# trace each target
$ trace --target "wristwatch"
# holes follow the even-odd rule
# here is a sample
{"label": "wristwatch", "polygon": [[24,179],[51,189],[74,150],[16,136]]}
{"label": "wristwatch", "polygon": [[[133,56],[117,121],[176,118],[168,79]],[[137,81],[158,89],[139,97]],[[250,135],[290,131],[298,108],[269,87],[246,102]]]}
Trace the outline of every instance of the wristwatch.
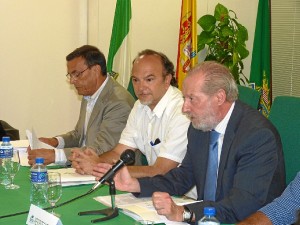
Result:
{"label": "wristwatch", "polygon": [[184,205],[183,208],[184,206],[183,216],[182,214],[183,222],[191,223],[190,222],[192,221],[193,215],[193,211],[192,213],[188,207]]}

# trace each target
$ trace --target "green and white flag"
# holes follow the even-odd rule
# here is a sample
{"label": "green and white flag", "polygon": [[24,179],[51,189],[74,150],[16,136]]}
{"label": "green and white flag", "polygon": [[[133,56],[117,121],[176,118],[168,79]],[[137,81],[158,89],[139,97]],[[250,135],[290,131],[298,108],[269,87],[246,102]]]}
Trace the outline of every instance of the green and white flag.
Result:
{"label": "green and white flag", "polygon": [[[116,79],[121,85],[127,88],[130,79],[131,69],[130,71],[131,65],[130,38],[130,33],[131,11],[131,0],[117,0],[116,5],[114,18],[112,31],[109,50],[108,58],[107,63],[107,68],[108,72],[112,74]],[[118,74],[115,76],[113,74]]]}
{"label": "green and white flag", "polygon": [[271,46],[270,17],[269,0],[259,0],[258,7],[254,40],[253,47],[251,67],[250,78],[250,82],[255,84],[255,89],[261,93],[260,106],[263,115],[268,117],[271,105]]}

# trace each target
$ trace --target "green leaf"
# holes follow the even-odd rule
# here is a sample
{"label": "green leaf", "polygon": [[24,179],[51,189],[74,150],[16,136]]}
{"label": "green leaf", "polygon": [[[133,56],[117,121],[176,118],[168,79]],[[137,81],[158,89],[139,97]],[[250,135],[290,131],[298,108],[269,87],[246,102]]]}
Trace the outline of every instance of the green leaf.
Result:
{"label": "green leaf", "polygon": [[211,15],[206,15],[202,16],[198,21],[198,23],[202,28],[203,30],[209,32],[215,29],[215,25],[216,21],[215,17],[214,17]]}
{"label": "green leaf", "polygon": [[238,44],[236,48],[236,50],[240,56],[241,60],[242,59],[246,58],[249,54],[249,52],[244,45]]}
{"label": "green leaf", "polygon": [[238,27],[238,31],[237,35],[239,40],[245,42],[247,39],[248,41],[248,32],[247,30],[243,25],[239,24]]}
{"label": "green leaf", "polygon": [[240,59],[239,55],[237,51],[236,50],[233,54],[233,65],[236,65]]}
{"label": "green leaf", "polygon": [[224,19],[229,17],[229,13],[227,8],[221,4],[219,3],[218,3],[215,8],[214,14],[214,18],[215,17],[217,21],[221,21],[221,23]]}
{"label": "green leaf", "polygon": [[239,71],[237,65],[234,65],[233,67],[232,65],[231,72],[237,84],[240,84],[239,73]]}
{"label": "green leaf", "polygon": [[201,44],[197,43],[197,52],[200,52],[203,48],[204,50],[205,44]]}
{"label": "green leaf", "polygon": [[202,31],[198,36],[197,40],[200,45],[202,44],[206,44],[211,43],[214,39],[215,38],[211,36],[211,34],[205,31]]}
{"label": "green leaf", "polygon": [[219,22],[219,26],[228,26],[230,23],[230,17],[224,16],[222,20],[222,21]]}
{"label": "green leaf", "polygon": [[233,36],[233,32],[232,29],[228,28],[230,27],[224,26],[226,27],[223,27],[221,31],[222,35],[222,36],[226,37],[231,36]]}

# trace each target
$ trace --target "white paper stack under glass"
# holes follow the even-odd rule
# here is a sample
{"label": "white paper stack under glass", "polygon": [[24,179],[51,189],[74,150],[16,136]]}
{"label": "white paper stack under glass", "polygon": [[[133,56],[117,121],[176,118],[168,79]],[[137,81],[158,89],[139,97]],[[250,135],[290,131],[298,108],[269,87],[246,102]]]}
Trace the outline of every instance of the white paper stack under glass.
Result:
{"label": "white paper stack under glass", "polygon": [[62,186],[72,186],[86,184],[91,184],[96,183],[95,177],[91,175],[83,175],[76,173],[75,169],[73,168],[63,168],[61,169],[49,169],[48,172],[57,172],[61,174],[61,180]]}
{"label": "white paper stack under glass", "polygon": [[[161,223],[177,225],[186,224],[188,223],[170,221],[164,216],[158,215],[156,211],[153,206],[152,202],[151,197],[147,198],[137,198],[129,192],[125,194],[120,194],[115,196],[116,206],[125,214],[131,217],[136,220],[147,220],[154,221],[154,223]],[[107,206],[111,206],[111,196],[99,196],[94,198],[96,200]],[[196,201],[188,198],[178,198],[173,197],[173,199],[177,205],[183,205],[195,202]]]}

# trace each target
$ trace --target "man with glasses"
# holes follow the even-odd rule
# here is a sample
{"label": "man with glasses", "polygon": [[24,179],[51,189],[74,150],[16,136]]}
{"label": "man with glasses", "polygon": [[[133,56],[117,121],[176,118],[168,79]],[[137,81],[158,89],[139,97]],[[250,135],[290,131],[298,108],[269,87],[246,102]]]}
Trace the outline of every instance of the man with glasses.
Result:
{"label": "man with glasses", "polygon": [[97,154],[101,154],[113,148],[118,143],[121,133],[125,126],[129,114],[134,103],[134,99],[127,90],[107,75],[106,62],[105,56],[94,46],[85,45],[76,49],[66,57],[67,63],[68,74],[66,75],[70,82],[76,89],[79,95],[83,95],[79,118],[74,130],[67,133],[50,138],[41,137],[40,140],[54,147],[54,149],[28,149],[28,156],[29,164],[33,164],[36,157],[43,157],[46,164],[52,163],[61,164],[66,164],[71,151],[80,151],[85,148],[93,149]]}

